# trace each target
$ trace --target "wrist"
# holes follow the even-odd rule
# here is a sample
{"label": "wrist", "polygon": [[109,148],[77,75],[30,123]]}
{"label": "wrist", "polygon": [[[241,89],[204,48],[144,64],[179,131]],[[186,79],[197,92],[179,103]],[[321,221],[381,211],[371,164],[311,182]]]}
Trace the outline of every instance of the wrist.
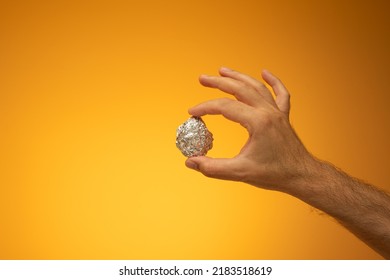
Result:
{"label": "wrist", "polygon": [[302,159],[302,164],[300,169],[294,177],[286,183],[285,192],[306,202],[313,200],[320,194],[321,188],[326,182],[329,177],[330,168],[329,164],[320,160],[319,160],[310,154],[304,159]]}

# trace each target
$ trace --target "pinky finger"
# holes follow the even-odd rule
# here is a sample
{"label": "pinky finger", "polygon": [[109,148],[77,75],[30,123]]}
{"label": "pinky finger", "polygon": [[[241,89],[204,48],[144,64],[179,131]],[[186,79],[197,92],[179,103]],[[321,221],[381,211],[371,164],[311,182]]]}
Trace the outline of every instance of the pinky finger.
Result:
{"label": "pinky finger", "polygon": [[263,70],[262,72],[262,76],[265,81],[271,86],[275,94],[276,98],[275,102],[280,110],[288,116],[289,115],[290,107],[290,95],[287,89],[278,77],[274,76],[272,73],[267,70]]}

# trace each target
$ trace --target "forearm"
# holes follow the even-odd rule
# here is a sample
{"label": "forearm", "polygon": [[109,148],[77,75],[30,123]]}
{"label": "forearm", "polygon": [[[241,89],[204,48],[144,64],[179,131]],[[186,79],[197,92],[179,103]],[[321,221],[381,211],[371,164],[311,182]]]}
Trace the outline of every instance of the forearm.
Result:
{"label": "forearm", "polygon": [[384,192],[376,188],[349,176],[345,173],[330,164],[313,159],[305,175],[300,177],[294,182],[295,186],[290,187],[290,194],[323,211],[337,219],[343,225],[358,237],[386,258],[390,259],[390,196]]}

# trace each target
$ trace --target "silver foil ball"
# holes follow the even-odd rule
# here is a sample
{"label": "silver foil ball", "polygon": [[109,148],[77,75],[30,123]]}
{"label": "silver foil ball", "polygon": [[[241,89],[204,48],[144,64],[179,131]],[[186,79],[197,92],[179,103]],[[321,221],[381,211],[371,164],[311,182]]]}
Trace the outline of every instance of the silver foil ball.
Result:
{"label": "silver foil ball", "polygon": [[202,156],[206,155],[208,151],[212,148],[213,137],[211,132],[207,128],[203,120],[199,117],[190,117],[188,120],[178,127],[176,135],[176,145],[181,152],[182,152],[184,156],[189,157],[198,156]]}

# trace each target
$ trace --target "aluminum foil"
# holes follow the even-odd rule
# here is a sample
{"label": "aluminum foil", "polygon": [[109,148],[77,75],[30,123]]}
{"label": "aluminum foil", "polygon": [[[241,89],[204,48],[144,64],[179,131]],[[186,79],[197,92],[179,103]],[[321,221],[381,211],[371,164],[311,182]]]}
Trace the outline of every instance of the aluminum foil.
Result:
{"label": "aluminum foil", "polygon": [[213,137],[211,132],[207,128],[203,120],[199,117],[190,117],[188,120],[178,127],[176,135],[176,145],[181,152],[182,152],[184,156],[189,157],[198,156],[202,156],[206,155],[208,151],[212,148]]}

